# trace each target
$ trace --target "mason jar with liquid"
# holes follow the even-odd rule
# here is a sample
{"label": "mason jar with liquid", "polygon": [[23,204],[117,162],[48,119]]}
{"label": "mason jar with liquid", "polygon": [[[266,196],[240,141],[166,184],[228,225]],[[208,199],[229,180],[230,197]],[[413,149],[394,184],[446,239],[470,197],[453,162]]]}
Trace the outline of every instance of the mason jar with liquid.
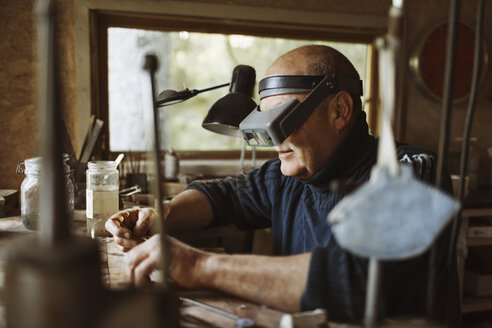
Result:
{"label": "mason jar with liquid", "polygon": [[[41,208],[40,207],[41,184],[43,172],[42,167],[42,157],[28,158],[22,163],[17,166],[17,173],[24,173],[25,177],[21,185],[21,220],[24,226],[31,230],[37,230],[39,222]],[[72,183],[71,170],[70,166],[68,164],[69,156],[65,153],[62,157],[63,164],[64,182],[66,194],[66,206],[67,210],[66,217],[70,225],[72,222],[74,207],[74,184]]]}
{"label": "mason jar with liquid", "polygon": [[119,210],[119,173],[117,169],[117,164],[113,161],[92,161],[88,163],[88,168],[86,172],[86,208],[87,230],[92,238],[99,237],[110,236],[105,227],[105,223],[108,218]]}

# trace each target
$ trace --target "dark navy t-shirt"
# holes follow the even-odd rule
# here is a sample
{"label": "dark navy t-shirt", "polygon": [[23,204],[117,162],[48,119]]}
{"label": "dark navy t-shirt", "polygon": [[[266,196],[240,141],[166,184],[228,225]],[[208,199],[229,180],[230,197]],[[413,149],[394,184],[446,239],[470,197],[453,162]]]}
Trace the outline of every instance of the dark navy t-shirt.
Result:
{"label": "dark navy t-shirt", "polygon": [[[220,179],[193,182],[187,188],[200,191],[207,197],[213,208],[213,225],[221,225],[232,222],[240,229],[245,230],[272,227],[275,253],[279,256],[313,252],[306,289],[302,299],[302,309],[327,308],[330,320],[360,322],[363,315],[367,275],[367,260],[348,253],[339,246],[332,233],[331,227],[326,216],[343,197],[341,193],[331,191],[330,184],[337,180],[347,183],[361,184],[369,179],[371,168],[376,161],[377,141],[367,133],[367,127],[364,122],[352,133],[320,171],[309,182],[283,175],[280,170],[280,159],[270,160],[260,168],[246,174]],[[424,315],[425,306],[428,254],[415,259],[383,264],[382,297],[380,309],[381,315]],[[398,144],[397,151],[399,160],[413,167],[415,175],[421,180],[430,182],[434,180],[435,157],[425,150]],[[454,275],[441,268],[443,272],[439,283],[454,290]],[[447,312],[457,310],[457,304],[443,305],[441,317],[449,316]],[[440,256],[444,256],[446,240],[445,236],[440,238],[442,246]]]}

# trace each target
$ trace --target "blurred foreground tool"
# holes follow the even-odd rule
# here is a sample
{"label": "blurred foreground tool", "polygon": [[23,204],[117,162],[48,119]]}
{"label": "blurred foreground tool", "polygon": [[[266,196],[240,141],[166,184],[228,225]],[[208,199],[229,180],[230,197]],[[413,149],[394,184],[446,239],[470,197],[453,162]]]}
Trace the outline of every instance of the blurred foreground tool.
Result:
{"label": "blurred foreground tool", "polygon": [[379,52],[380,90],[386,90],[381,96],[381,121],[377,163],[372,170],[370,180],[352,194],[342,199],[330,213],[328,219],[333,226],[334,235],[341,246],[348,251],[370,259],[365,309],[364,326],[368,328],[376,327],[378,320],[378,308],[380,288],[380,260],[403,260],[421,255],[431,247],[459,207],[459,203],[438,189],[423,183],[415,178],[410,167],[402,165],[398,162],[391,123],[396,105],[396,90],[398,60],[401,47],[401,27],[403,15],[403,1],[394,0],[389,13],[389,26],[387,35],[376,40],[376,46]]}

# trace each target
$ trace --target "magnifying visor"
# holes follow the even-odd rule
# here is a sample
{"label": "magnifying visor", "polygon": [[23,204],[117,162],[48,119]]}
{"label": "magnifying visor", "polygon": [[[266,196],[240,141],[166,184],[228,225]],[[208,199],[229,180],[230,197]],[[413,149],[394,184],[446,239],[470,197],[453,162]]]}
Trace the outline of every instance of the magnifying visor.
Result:
{"label": "magnifying visor", "polygon": [[273,76],[261,80],[259,86],[260,98],[277,95],[292,93],[301,93],[309,92],[308,96],[301,102],[294,98],[266,111],[261,111],[259,105],[241,122],[239,126],[244,138],[249,146],[269,147],[281,144],[287,137],[303,124],[310,115],[321,103],[328,96],[340,90],[344,90],[353,94],[362,95],[362,81],[358,79],[339,78],[338,80],[335,76]]}

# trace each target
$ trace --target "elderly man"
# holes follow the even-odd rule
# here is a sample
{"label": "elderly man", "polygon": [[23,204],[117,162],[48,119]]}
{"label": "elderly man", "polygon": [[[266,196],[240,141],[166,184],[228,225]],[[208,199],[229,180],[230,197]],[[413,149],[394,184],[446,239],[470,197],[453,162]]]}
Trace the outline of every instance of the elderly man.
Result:
{"label": "elderly man", "polygon": [[[286,311],[295,311],[326,308],[332,321],[360,321],[363,314],[367,273],[367,261],[342,250],[334,238],[330,226],[326,221],[327,215],[342,197],[342,193],[330,191],[329,185],[335,181],[358,185],[369,179],[371,168],[376,159],[377,141],[368,132],[365,116],[361,109],[361,90],[358,73],[348,59],[333,48],[313,45],[295,49],[278,58],[267,71],[267,78],[260,82],[261,112],[276,108],[295,98],[302,104],[315,85],[305,83],[302,77],[318,77],[332,76],[335,87],[323,96],[312,113],[284,140],[275,147],[279,158],[267,162],[262,167],[247,174],[225,179],[193,182],[186,190],[172,200],[166,210],[167,226],[171,232],[201,228],[233,222],[241,229],[248,230],[272,226],[275,250],[279,256],[235,255],[213,254],[198,250],[170,238],[168,246],[172,256],[170,275],[179,285],[191,288],[206,287],[213,288]],[[149,282],[149,274],[159,265],[159,238],[155,236],[140,244],[155,218],[151,209],[120,211],[107,221],[106,227],[114,236],[117,243],[128,251],[127,266],[136,285],[144,285]],[[424,314],[428,255],[416,259],[384,264],[381,315]],[[433,177],[434,157],[430,153],[403,145],[398,145],[399,160],[413,166],[418,177],[430,181]],[[441,266],[439,281],[445,289],[454,281]],[[443,320],[450,309],[455,312],[457,303],[455,298],[448,306],[443,306],[440,316]],[[282,77],[275,86],[270,77]],[[440,244],[445,245],[445,238],[440,238]]]}

